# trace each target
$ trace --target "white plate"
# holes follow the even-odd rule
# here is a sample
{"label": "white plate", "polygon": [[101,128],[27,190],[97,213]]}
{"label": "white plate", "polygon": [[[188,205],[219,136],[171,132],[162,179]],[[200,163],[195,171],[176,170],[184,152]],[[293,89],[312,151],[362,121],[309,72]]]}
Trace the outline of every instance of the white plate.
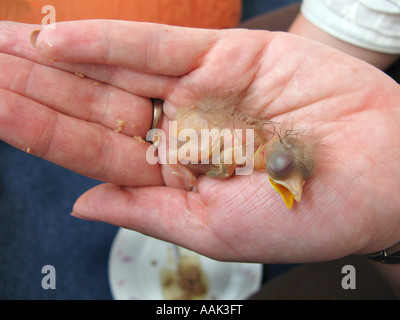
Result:
{"label": "white plate", "polygon": [[[111,290],[114,299],[121,300],[139,299],[144,300],[159,300],[163,299],[161,284],[161,272],[172,251],[172,244],[126,229],[120,228],[113,242],[109,258],[108,273]],[[199,255],[201,265],[208,279],[209,287],[206,299],[223,299],[235,300],[246,299],[260,288],[262,277],[262,264],[221,262]],[[190,251],[186,253],[197,254]]]}

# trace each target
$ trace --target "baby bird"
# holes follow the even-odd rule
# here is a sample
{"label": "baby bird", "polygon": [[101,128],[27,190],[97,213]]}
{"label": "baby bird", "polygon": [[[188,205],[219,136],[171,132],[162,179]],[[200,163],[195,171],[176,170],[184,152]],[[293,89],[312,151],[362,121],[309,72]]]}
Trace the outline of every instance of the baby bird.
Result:
{"label": "baby bird", "polygon": [[[200,134],[202,129],[227,129],[233,131],[237,129],[251,129],[255,131],[252,141],[242,137],[229,146],[222,144],[219,135],[210,145],[206,144],[206,151],[202,146],[198,146],[199,152],[194,155],[194,159],[199,161],[198,163],[186,162],[183,169],[181,164],[175,165],[177,172],[185,179],[189,179],[193,185],[196,180],[192,173],[203,173],[214,178],[227,178],[233,175],[237,167],[241,167],[249,163],[226,162],[227,156],[231,157],[238,150],[245,153],[246,145],[252,143],[254,155],[246,159],[251,159],[254,170],[267,173],[269,177],[269,181],[273,188],[279,193],[288,209],[292,208],[294,200],[300,203],[304,182],[313,175],[315,166],[314,155],[317,144],[300,134],[296,134],[291,130],[281,129],[279,133],[275,130],[271,137],[265,134],[263,128],[267,125],[274,125],[271,121],[255,119],[244,115],[234,108],[200,108],[196,106],[182,107],[177,111],[176,118],[178,130],[178,134],[184,129],[191,129]],[[178,144],[178,148],[187,148],[194,143],[199,145],[199,140],[188,140]],[[219,157],[219,163],[211,162],[212,157],[217,153]],[[210,160],[206,165],[204,160]]]}

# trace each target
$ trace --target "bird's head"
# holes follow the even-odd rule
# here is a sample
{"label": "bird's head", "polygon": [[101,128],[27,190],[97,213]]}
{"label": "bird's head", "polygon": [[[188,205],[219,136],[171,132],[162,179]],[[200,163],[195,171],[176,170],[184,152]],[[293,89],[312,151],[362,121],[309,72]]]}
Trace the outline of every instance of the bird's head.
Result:
{"label": "bird's head", "polygon": [[299,138],[298,136],[286,133],[286,134],[275,136],[268,141],[263,151],[264,157],[265,169],[269,176],[269,180],[274,189],[280,194],[286,206],[291,210],[294,200],[300,202],[302,195],[303,186],[306,180],[311,177],[314,171],[314,162],[313,155],[315,147],[314,143],[308,143]]}

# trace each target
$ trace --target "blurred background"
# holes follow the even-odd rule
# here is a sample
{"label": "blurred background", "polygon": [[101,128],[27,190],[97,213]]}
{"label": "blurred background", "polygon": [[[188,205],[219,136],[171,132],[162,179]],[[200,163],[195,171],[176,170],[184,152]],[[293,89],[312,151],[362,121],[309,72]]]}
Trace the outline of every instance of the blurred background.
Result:
{"label": "blurred background", "polygon": [[[99,183],[13,148],[0,140],[0,299],[112,299],[108,278],[108,259],[112,243],[118,228],[104,223],[79,220],[70,216],[73,204],[82,193]],[[298,2],[293,0],[119,0],[0,0],[0,19],[36,23],[41,23],[44,16],[40,10],[44,5],[51,4],[56,8],[56,21],[93,18],[126,19],[141,21],[151,21],[186,26],[210,28],[229,28],[236,27],[242,22],[267,12]],[[44,276],[41,272],[43,265],[53,265],[56,270],[56,290],[42,290],[41,283]],[[292,265],[264,265],[263,283],[290,269]]]}

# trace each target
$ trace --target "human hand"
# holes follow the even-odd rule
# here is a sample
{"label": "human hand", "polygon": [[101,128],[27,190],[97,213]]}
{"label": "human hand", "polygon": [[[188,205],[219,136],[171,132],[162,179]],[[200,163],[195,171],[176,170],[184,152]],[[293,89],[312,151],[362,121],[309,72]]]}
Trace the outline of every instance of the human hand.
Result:
{"label": "human hand", "polygon": [[[150,100],[125,91],[117,87],[91,79],[84,78],[80,71],[83,65],[53,62],[44,58],[30,45],[29,34],[40,26],[20,24],[9,22],[1,22],[0,43],[0,68],[2,75],[0,82],[0,138],[15,147],[89,177],[103,181],[111,182],[121,185],[163,185],[163,180],[158,166],[150,165],[144,157],[148,145],[142,140],[131,138],[144,136],[151,125],[152,117],[152,106]],[[99,72],[105,71],[99,65]],[[62,71],[63,67],[71,72]],[[97,66],[91,65],[94,71]]]}
{"label": "human hand", "polygon": [[[296,262],[329,260],[353,253],[369,253],[388,247],[399,241],[400,220],[398,192],[400,185],[399,112],[400,90],[398,84],[373,67],[330,48],[289,34],[242,30],[204,30],[179,28],[162,25],[108,21],[84,21],[58,24],[56,30],[43,30],[37,38],[36,47],[42,56],[29,47],[28,39],[32,26],[3,23],[0,44],[2,69],[14,64],[27,67],[11,79],[1,79],[3,103],[0,113],[0,138],[18,147],[31,145],[33,151],[47,145],[36,138],[47,128],[60,130],[52,153],[46,152],[46,158],[70,169],[114,183],[100,185],[84,194],[74,205],[74,214],[80,217],[108,222],[176,243],[217,259],[260,262]],[[247,176],[237,176],[224,180],[200,177],[196,193],[161,185],[158,167],[147,166],[140,144],[128,145],[132,140],[109,129],[112,148],[117,154],[112,156],[123,163],[105,161],[101,167],[104,175],[93,173],[93,165],[83,169],[70,165],[108,152],[83,152],[85,144],[97,138],[98,130],[90,135],[82,134],[72,122],[81,125],[99,110],[96,104],[79,103],[79,109],[67,101],[60,105],[54,91],[45,102],[31,95],[43,90],[41,83],[57,70],[47,68],[45,64],[86,75],[91,80],[69,75],[68,81],[62,82],[58,77],[47,83],[62,84],[64,95],[72,99],[84,82],[103,81],[108,90],[117,90],[125,99],[108,104],[116,109],[133,99],[132,106],[136,112],[142,111],[143,97],[163,99],[165,116],[161,129],[167,130],[168,119],[173,119],[177,108],[206,97],[217,104],[236,103],[246,114],[279,122],[290,118],[298,128],[313,127],[316,134],[322,135],[325,148],[315,174],[305,186],[302,202],[289,212],[269,184],[267,174],[257,172]],[[24,96],[49,106],[48,112],[60,111],[57,119],[74,110],[65,126],[40,112],[39,105],[18,107],[13,95],[19,85]],[[127,168],[148,174],[139,184],[134,175],[120,177]],[[142,131],[126,133],[143,135],[150,127],[149,119]],[[36,119],[22,125],[20,121],[22,116]],[[164,172],[163,181],[170,185],[171,176]],[[146,119],[150,118],[150,108],[146,105]],[[74,103],[87,100],[78,96]],[[34,69],[32,64],[15,56],[33,61]],[[69,161],[60,163],[65,155]],[[72,148],[77,142],[82,148]],[[123,156],[136,158],[124,160]]]}

